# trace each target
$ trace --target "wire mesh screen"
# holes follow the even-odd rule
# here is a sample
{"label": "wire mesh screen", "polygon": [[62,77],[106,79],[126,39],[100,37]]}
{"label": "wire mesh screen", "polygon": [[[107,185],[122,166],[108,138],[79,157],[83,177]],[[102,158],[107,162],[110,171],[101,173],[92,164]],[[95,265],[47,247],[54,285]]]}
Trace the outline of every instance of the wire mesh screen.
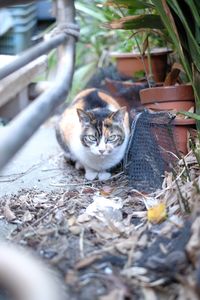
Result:
{"label": "wire mesh screen", "polygon": [[178,153],[174,142],[174,138],[172,121],[174,117],[168,113],[165,112],[151,113],[146,110],[137,114],[132,123],[131,130],[131,135],[124,161],[124,170],[128,177],[131,186],[139,191],[148,192],[154,191],[162,186],[164,171],[169,170],[177,159]]}

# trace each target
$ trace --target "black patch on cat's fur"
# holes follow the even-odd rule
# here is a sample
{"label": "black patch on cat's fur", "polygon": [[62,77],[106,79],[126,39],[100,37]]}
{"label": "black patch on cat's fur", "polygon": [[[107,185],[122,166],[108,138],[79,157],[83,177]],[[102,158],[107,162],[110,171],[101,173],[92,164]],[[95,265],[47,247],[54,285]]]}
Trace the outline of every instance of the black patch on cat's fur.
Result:
{"label": "black patch on cat's fur", "polygon": [[94,90],[96,91],[93,91],[86,96],[84,98],[84,109],[85,111],[92,110],[98,108],[105,108],[108,104],[101,98],[100,98],[98,94],[99,90]]}
{"label": "black patch on cat's fur", "polygon": [[99,122],[101,122],[106,118],[110,116],[112,112],[107,108],[106,107],[100,108],[99,106],[96,110],[92,110],[91,112],[94,116],[95,119]]}

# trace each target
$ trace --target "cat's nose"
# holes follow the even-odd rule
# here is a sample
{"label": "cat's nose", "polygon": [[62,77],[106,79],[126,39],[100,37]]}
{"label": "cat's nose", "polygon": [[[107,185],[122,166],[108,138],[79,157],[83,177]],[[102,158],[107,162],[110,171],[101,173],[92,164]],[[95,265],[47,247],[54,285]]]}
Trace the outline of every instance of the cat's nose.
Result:
{"label": "cat's nose", "polygon": [[106,151],[104,150],[99,150],[99,153],[102,154]]}

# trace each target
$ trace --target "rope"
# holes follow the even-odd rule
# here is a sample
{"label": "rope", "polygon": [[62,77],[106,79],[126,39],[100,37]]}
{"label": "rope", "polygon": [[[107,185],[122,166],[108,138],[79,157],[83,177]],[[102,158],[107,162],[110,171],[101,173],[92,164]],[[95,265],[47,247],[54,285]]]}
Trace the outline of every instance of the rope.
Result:
{"label": "rope", "polygon": [[69,35],[75,38],[76,40],[76,42],[79,38],[80,33],[80,29],[78,25],[73,23],[63,23],[59,25],[51,31],[51,33],[47,36],[51,37],[56,35],[63,34],[63,33],[68,37]]}

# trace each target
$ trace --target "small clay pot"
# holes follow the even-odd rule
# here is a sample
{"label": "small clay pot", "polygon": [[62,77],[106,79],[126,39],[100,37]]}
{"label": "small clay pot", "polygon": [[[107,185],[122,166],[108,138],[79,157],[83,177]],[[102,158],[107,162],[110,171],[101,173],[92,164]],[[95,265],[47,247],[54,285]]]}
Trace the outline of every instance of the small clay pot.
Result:
{"label": "small clay pot", "polygon": [[180,154],[186,155],[187,154],[189,150],[189,146],[188,144],[189,140],[190,132],[194,127],[195,129],[195,124],[196,124],[195,120],[191,119],[181,119],[177,118],[173,121],[174,129],[174,138],[177,150],[178,150]]}
{"label": "small clay pot", "polygon": [[170,86],[154,87],[146,89],[141,90],[140,93],[140,98],[141,102],[145,107],[154,111],[164,111],[162,110],[172,111],[176,112],[181,110],[188,111],[195,106],[194,96],[193,89],[191,85],[177,85],[173,86]]}
{"label": "small clay pot", "polygon": [[[149,109],[155,112],[162,111],[166,111],[175,113],[179,111],[188,111],[195,108],[195,103],[193,89],[191,85],[177,85],[173,86],[168,86],[156,87],[140,90],[140,96],[141,102],[144,107]],[[195,121],[192,119],[184,119],[177,117],[173,120],[174,128],[174,136],[176,147],[180,154],[184,154],[184,155],[188,153],[188,141],[189,131],[191,128],[195,128]]]}
{"label": "small clay pot", "polygon": [[138,82],[122,81],[114,80],[106,78],[105,81],[106,87],[110,93],[117,101],[120,105],[121,106],[126,106],[128,110],[129,111],[133,109],[139,108],[143,108],[142,107],[139,94],[140,90],[145,88],[148,86],[147,82]]}
{"label": "small clay pot", "polygon": [[[137,73],[142,71],[145,75],[145,69],[146,69],[148,76],[149,74],[149,65],[147,57],[147,55],[144,56],[144,58],[142,61],[140,54],[136,53],[123,53],[113,52],[109,55],[112,57],[116,60],[116,65],[118,72],[124,75],[134,77]],[[165,78],[167,70],[167,61],[168,55],[171,51],[172,50],[165,49],[161,49],[161,51],[156,50],[151,52],[151,61],[152,71],[155,82],[163,82]],[[144,65],[143,62],[144,59]],[[145,68],[144,67],[145,64]]]}

